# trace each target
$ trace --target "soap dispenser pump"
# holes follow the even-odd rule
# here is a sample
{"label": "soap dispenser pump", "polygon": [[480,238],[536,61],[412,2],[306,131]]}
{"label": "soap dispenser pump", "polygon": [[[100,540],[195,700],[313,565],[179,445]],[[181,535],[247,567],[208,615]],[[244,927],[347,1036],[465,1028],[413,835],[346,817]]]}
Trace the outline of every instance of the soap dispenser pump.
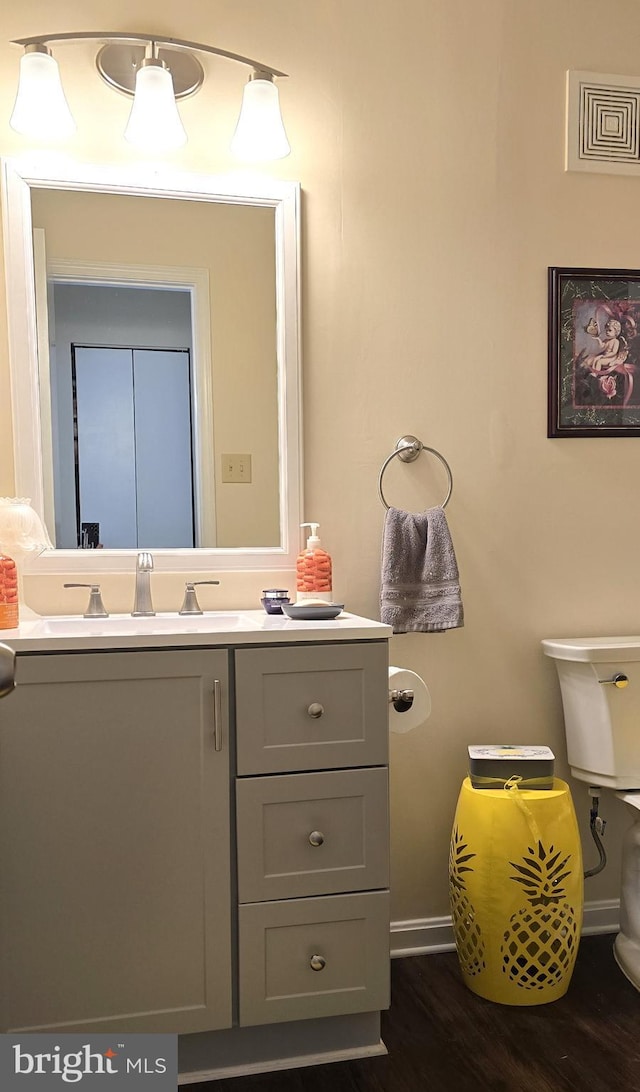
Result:
{"label": "soap dispenser pump", "polygon": [[307,540],[306,548],[297,556],[297,602],[313,600],[332,602],[332,561],[330,555],[322,548],[320,539],[317,533],[319,527],[318,523],[309,522],[300,524],[302,528],[309,527],[311,532]]}

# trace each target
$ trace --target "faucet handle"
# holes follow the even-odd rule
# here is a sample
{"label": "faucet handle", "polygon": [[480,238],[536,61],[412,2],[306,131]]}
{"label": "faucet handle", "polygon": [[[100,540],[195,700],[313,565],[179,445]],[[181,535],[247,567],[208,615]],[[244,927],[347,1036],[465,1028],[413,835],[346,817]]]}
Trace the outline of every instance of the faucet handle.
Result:
{"label": "faucet handle", "polygon": [[90,594],[88,606],[83,616],[86,618],[110,617],[104,606],[101,595],[100,585],[96,584],[74,583],[65,583],[64,588],[80,588],[78,587],[90,588]]}
{"label": "faucet handle", "polygon": [[198,602],[195,590],[195,586],[204,584],[215,585],[219,585],[221,581],[215,580],[201,580],[199,581],[192,581],[186,582],[184,600],[178,615],[202,615],[203,613]]}

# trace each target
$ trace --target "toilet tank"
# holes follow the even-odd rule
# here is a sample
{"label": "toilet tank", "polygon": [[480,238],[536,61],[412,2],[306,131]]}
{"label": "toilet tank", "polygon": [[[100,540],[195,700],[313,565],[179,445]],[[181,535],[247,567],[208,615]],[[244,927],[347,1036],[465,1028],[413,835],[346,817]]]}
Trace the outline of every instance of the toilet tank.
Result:
{"label": "toilet tank", "polygon": [[[592,785],[622,789],[640,789],[640,636],[630,637],[554,639],[542,640],[543,653],[555,660],[562,696],[569,765],[573,776]],[[616,686],[613,681],[619,674],[628,677],[627,685]]]}

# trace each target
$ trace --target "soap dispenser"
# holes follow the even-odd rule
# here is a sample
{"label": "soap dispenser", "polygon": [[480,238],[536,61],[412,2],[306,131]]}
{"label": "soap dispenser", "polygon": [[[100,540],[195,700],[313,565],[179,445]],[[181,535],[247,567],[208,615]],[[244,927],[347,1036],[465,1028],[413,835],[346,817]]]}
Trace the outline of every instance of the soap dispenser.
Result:
{"label": "soap dispenser", "polygon": [[313,600],[332,602],[332,561],[330,555],[322,548],[320,539],[317,534],[319,523],[302,523],[301,527],[309,527],[311,532],[307,540],[306,548],[297,556],[297,602]]}
{"label": "soap dispenser", "polygon": [[10,629],[17,628],[19,624],[18,589],[17,567],[15,561],[0,549],[0,629]]}

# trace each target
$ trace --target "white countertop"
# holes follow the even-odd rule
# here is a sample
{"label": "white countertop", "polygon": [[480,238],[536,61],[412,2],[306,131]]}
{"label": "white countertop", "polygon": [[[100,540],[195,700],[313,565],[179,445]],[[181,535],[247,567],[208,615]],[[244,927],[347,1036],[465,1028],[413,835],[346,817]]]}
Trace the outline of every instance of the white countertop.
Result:
{"label": "white countertop", "polygon": [[173,614],[159,613],[153,618],[133,618],[129,615],[112,615],[105,619],[85,619],[81,616],[51,616],[23,622],[17,629],[0,630],[0,641],[20,653],[76,651],[81,650],[115,650],[287,643],[386,639],[392,636],[392,627],[376,621],[343,612],[334,620],[326,621],[293,620],[283,615],[270,616],[261,610],[210,612],[190,618]]}

